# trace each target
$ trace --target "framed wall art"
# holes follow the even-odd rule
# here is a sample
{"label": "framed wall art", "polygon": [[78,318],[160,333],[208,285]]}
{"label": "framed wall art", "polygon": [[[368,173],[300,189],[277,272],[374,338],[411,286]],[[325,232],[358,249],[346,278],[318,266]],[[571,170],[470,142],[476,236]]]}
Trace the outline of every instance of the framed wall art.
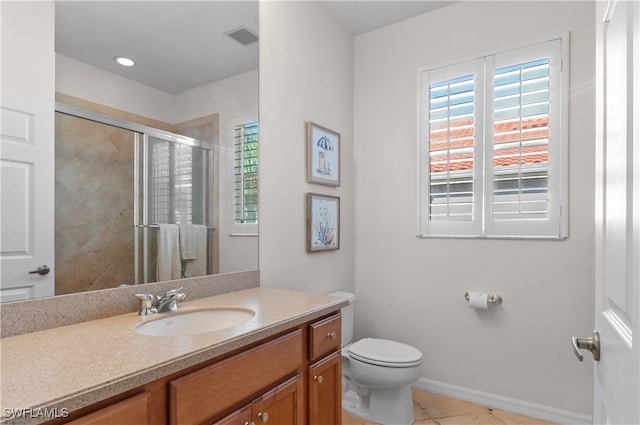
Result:
{"label": "framed wall art", "polygon": [[307,193],[307,252],[312,252],[332,250],[338,250],[340,243],[340,198],[338,197],[318,194],[314,193]]}
{"label": "framed wall art", "polygon": [[307,122],[306,127],[307,159],[307,182],[333,186],[340,186],[340,134],[318,125],[311,122]]}

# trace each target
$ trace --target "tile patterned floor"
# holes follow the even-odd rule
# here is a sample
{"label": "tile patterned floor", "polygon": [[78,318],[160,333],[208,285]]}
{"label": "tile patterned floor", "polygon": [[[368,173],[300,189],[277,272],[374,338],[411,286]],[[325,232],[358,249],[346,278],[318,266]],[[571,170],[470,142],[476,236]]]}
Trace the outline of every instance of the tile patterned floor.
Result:
{"label": "tile patterned floor", "polygon": [[[413,389],[415,420],[414,425],[552,425],[552,423],[545,421],[471,403]],[[349,414],[343,411],[342,425],[377,425]]]}

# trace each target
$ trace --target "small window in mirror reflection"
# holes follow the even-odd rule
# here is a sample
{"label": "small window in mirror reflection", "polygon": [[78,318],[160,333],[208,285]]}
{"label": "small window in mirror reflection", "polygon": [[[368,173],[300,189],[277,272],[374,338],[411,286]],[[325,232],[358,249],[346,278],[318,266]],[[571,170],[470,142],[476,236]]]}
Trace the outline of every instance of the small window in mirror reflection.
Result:
{"label": "small window in mirror reflection", "polygon": [[232,234],[257,234],[258,212],[258,160],[259,138],[259,125],[256,112],[239,116],[231,117],[230,121],[232,132],[234,154],[233,173],[233,217]]}

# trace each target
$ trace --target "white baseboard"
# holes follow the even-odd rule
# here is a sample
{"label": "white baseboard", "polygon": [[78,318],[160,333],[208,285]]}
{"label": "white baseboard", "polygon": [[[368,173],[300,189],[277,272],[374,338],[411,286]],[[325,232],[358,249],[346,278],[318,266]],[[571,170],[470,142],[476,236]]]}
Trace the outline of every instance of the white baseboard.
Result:
{"label": "white baseboard", "polygon": [[467,401],[502,410],[548,421],[560,424],[583,425],[592,424],[592,416],[585,415],[511,398],[466,388],[422,378],[412,385],[418,389],[461,400]]}

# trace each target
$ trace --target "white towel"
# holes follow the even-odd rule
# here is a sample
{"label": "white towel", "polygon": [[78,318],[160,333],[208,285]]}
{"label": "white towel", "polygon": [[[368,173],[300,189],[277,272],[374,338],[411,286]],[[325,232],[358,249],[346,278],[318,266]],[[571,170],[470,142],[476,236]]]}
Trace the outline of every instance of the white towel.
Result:
{"label": "white towel", "polygon": [[179,227],[175,224],[160,224],[159,227],[157,241],[157,281],[173,280],[181,278],[181,261],[179,247]]}
{"label": "white towel", "polygon": [[205,225],[193,225],[195,235],[196,243],[197,258],[188,260],[185,261],[185,277],[189,277],[202,276],[207,274],[207,251],[208,229]]}
{"label": "white towel", "polygon": [[182,260],[190,260],[198,258],[197,247],[197,237],[195,225],[186,223],[182,224],[182,222],[179,226],[180,240],[180,253]]}

